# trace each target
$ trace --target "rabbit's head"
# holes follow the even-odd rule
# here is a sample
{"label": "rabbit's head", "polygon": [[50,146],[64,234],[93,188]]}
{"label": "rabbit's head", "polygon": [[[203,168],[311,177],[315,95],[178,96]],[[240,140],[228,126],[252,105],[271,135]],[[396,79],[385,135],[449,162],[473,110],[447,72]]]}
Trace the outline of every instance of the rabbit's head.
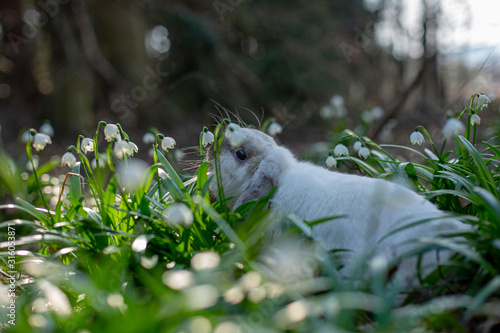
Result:
{"label": "rabbit's head", "polygon": [[[279,179],[283,171],[293,163],[295,159],[290,151],[285,148],[278,146],[272,137],[258,130],[245,128],[240,128],[236,126],[237,130],[232,133],[232,137],[226,133],[220,149],[219,166],[220,178],[225,197],[231,198],[228,202],[229,207],[233,209],[245,202],[263,197],[268,194],[272,188],[279,185]],[[213,195],[218,196],[217,178],[215,176],[210,186],[211,191]],[[216,171],[212,160],[211,171]],[[235,129],[228,128],[225,132]]]}

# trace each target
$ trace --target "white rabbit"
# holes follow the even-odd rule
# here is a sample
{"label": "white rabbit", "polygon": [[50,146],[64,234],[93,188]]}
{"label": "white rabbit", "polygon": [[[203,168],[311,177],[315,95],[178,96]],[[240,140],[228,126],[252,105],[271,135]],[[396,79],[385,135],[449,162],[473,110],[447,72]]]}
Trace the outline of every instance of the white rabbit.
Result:
{"label": "white rabbit", "polygon": [[[298,161],[288,149],[277,145],[273,138],[258,130],[242,128],[238,130],[238,141],[235,146],[227,136],[223,141],[220,153],[220,177],[225,196],[230,199],[227,204],[233,209],[248,201],[260,198],[268,194],[273,187],[278,187],[271,200],[271,209],[279,213],[294,214],[307,222],[340,215],[345,216],[313,226],[313,237],[329,249],[346,249],[355,254],[382,254],[389,262],[403,253],[419,246],[413,239],[434,236],[443,232],[458,232],[466,230],[467,226],[461,222],[448,218],[431,203],[419,195],[404,187],[384,180],[330,171],[325,168],[306,162]],[[439,256],[431,252],[424,255],[422,262],[424,272],[429,272],[450,255],[449,251],[441,251]],[[416,268],[416,257],[399,264],[398,275],[408,283],[415,278]],[[415,225],[384,238],[389,233],[405,225],[425,219],[440,216],[444,218]],[[211,192],[217,194],[217,185],[215,179],[211,185]],[[349,266],[349,256],[344,263]]]}

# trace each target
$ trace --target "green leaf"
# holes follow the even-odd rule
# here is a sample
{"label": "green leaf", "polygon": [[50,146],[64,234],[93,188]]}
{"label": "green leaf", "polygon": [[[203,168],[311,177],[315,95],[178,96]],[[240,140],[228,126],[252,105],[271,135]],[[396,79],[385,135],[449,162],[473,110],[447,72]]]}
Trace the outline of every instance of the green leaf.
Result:
{"label": "green leaf", "polygon": [[459,136],[459,138],[462,142],[470,154],[474,161],[477,167],[476,171],[477,171],[478,180],[482,187],[483,187],[490,192],[496,197],[500,197],[498,191],[495,186],[495,182],[491,174],[479,153],[471,143],[466,139],[462,136]]}
{"label": "green leaf", "polygon": [[488,297],[500,290],[500,276],[497,276],[491,280],[486,286],[479,291],[472,301],[467,310],[465,314],[465,318],[470,318],[474,311],[485,302]]}
{"label": "green leaf", "polygon": [[[80,176],[72,175],[70,177],[70,190],[69,195],[70,199],[73,199],[77,201],[82,197],[81,178]],[[81,175],[80,174],[80,162],[76,162],[73,166],[71,172],[73,174]]]}

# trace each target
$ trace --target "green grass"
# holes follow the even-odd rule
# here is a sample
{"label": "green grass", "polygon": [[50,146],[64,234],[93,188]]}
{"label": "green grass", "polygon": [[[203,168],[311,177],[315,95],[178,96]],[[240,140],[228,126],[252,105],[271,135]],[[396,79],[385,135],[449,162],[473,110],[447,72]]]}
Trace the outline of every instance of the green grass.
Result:
{"label": "green grass", "polygon": [[[419,256],[429,249],[448,248],[458,252],[441,269],[421,278],[420,284],[403,290],[395,289],[388,280],[392,264],[362,257],[349,277],[340,275],[335,251],[328,253],[307,236],[315,222],[306,223],[292,216],[282,217],[287,229],[271,246],[266,240],[271,217],[266,207],[272,195],[243,205],[233,212],[227,210],[224,199],[211,204],[208,187],[211,177],[201,148],[200,165],[193,175],[180,174],[171,164],[171,153],[160,150],[161,133],[154,144],[154,164],[142,166],[140,174],[146,174],[131,187],[121,170],[127,165],[134,165],[133,156],[118,160],[113,153],[113,143],[101,144],[103,123],[99,123],[94,138],[95,152],[84,154],[80,148],[81,136],[70,150],[78,156],[79,162],[60,178],[54,171],[59,162],[50,161],[31,172],[21,167],[0,148],[0,199],[6,203],[0,206],[0,253],[1,271],[0,320],[4,332],[199,332],[312,332],[349,331],[372,332],[441,331],[467,332],[483,325],[500,323],[498,312],[500,291],[500,198],[499,187],[500,147],[494,139],[480,143],[475,142],[476,128],[468,126],[465,135],[454,138],[454,150],[447,151],[444,143],[435,143],[422,126],[418,128],[430,143],[432,150],[392,145],[380,145],[351,131],[345,131],[341,142],[362,141],[372,152],[366,161],[350,156],[338,157],[338,163],[371,176],[405,182],[444,210],[476,228],[477,233],[468,233],[463,240],[433,239],[414,255]],[[408,149],[419,158],[414,161],[401,161],[397,153]],[[180,204],[190,213],[178,219],[169,214]],[[91,158],[106,160],[105,168],[91,169]],[[220,125],[215,131],[215,157],[223,134]],[[474,96],[462,114],[478,112],[473,107]],[[33,161],[32,147],[29,141],[26,146],[27,159]],[[16,318],[11,322],[9,306],[14,301]],[[15,285],[9,298],[10,281]],[[122,137],[128,137],[120,126]]]}

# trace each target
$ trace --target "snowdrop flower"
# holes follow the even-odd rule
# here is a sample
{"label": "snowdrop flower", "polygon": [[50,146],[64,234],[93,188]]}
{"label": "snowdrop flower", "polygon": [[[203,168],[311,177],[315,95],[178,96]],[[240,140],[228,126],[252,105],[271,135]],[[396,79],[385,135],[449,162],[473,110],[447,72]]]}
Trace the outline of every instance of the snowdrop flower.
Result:
{"label": "snowdrop flower", "polygon": [[119,164],[117,168],[117,172],[119,176],[119,181],[120,185],[124,188],[126,192],[132,193],[133,192],[142,185],[146,177],[149,165],[145,162],[138,159],[133,158],[128,161],[124,163]]}
{"label": "snowdrop flower", "polygon": [[106,153],[105,155],[104,153],[99,155],[99,159],[97,160],[94,158],[91,163],[92,170],[97,168],[97,163],[99,163],[99,168],[103,169],[106,165]]}
{"label": "snowdrop flower", "polygon": [[173,149],[176,144],[175,140],[171,137],[164,137],[161,143],[162,148],[163,150],[168,151],[169,149]]}
{"label": "snowdrop flower", "polygon": [[33,140],[33,147],[38,151],[43,150],[47,144],[51,144],[51,138],[47,134],[41,133],[36,133]]}
{"label": "snowdrop flower", "polygon": [[155,134],[151,133],[152,132],[149,132],[145,133],[142,140],[143,140],[143,143],[147,144],[151,144],[155,143],[156,138]]}
{"label": "snowdrop flower", "polygon": [[114,140],[116,141],[120,141],[121,139],[120,132],[118,126],[117,126],[113,124],[107,124],[104,129],[104,131],[105,139],[109,142]]}
{"label": "snowdrop flower", "polygon": [[214,140],[214,135],[213,133],[209,131],[204,131],[202,135],[202,146],[205,147],[209,144],[213,144]]}
{"label": "snowdrop flower", "polygon": [[366,110],[361,113],[361,118],[363,122],[368,123],[372,123],[375,119],[374,114],[370,111],[372,110]]}
{"label": "snowdrop flower", "polygon": [[76,158],[71,152],[67,152],[62,156],[61,161],[61,165],[66,165],[70,167],[72,167],[76,162]]}
{"label": "snowdrop flower", "polygon": [[246,139],[244,135],[240,130],[240,126],[236,125],[238,124],[230,123],[232,124],[229,124],[225,132],[225,136],[229,141],[231,145],[231,146],[236,147],[241,145]]}
{"label": "snowdrop flower", "polygon": [[382,107],[378,106],[374,106],[370,111],[374,119],[381,119],[383,117],[384,113],[384,111]]}
{"label": "snowdrop flower", "polygon": [[325,119],[327,119],[332,118],[335,114],[335,109],[330,105],[326,105],[322,107],[321,108],[319,112],[321,117]]}
{"label": "snowdrop flower", "polygon": [[360,141],[356,141],[353,145],[353,148],[355,152],[358,152],[362,147],[362,143]]}
{"label": "snowdrop flower", "polygon": [[94,144],[93,139],[89,138],[85,138],[82,140],[81,147],[81,148],[84,154],[85,154],[90,151],[94,151]]}
{"label": "snowdrop flower", "polygon": [[21,137],[21,141],[24,143],[27,143],[29,139],[30,140],[33,141],[34,136],[31,134],[29,130],[28,130],[24,132],[23,133]]}
{"label": "snowdrop flower", "polygon": [[341,144],[338,144],[334,149],[334,154],[336,157],[344,155],[347,156],[349,155],[348,149],[345,145]]}
{"label": "snowdrop flower", "polygon": [[117,141],[113,149],[113,151],[116,157],[120,159],[121,159],[126,155],[132,155],[134,151],[133,150],[128,141]]}
{"label": "snowdrop flower", "polygon": [[470,119],[471,125],[480,125],[481,120],[479,116],[477,114],[473,114]]}
{"label": "snowdrop flower", "polygon": [[267,129],[267,132],[272,136],[276,136],[276,135],[281,133],[282,131],[282,126],[275,122],[272,122]]}
{"label": "snowdrop flower", "polygon": [[130,141],[128,142],[130,150],[130,155],[133,156],[133,154],[138,152],[138,148],[136,144]]}
{"label": "snowdrop flower", "polygon": [[163,218],[165,222],[172,226],[176,226],[180,225],[184,227],[190,227],[194,221],[194,217],[192,211],[185,205],[181,203],[173,203],[163,212]]}
{"label": "snowdrop flower", "polygon": [[410,136],[410,140],[412,144],[413,145],[417,144],[420,145],[425,141],[424,138],[424,137],[420,132],[416,131],[414,131]]}
{"label": "snowdrop flower", "polygon": [[206,252],[201,252],[194,255],[191,260],[191,267],[198,271],[207,269],[211,269],[215,268],[219,265],[221,260],[220,256],[216,252],[210,251],[204,251]]}
{"label": "snowdrop flower", "polygon": [[487,107],[490,102],[491,104],[491,102],[490,98],[485,95],[484,93],[480,93],[478,96],[477,104],[477,108],[480,110],[481,110]]}
{"label": "snowdrop flower", "polygon": [[442,131],[443,135],[446,139],[448,139],[452,137],[457,136],[464,133],[465,129],[464,125],[458,120],[454,118],[449,118],[443,127]]}
{"label": "snowdrop flower", "polygon": [[339,108],[344,106],[344,98],[340,95],[334,95],[330,100],[330,104],[336,108]]}
{"label": "snowdrop flower", "polygon": [[365,159],[367,159],[370,153],[370,150],[368,148],[364,147],[362,147],[358,152],[359,157]]}
{"label": "snowdrop flower", "polygon": [[326,164],[329,168],[336,167],[337,167],[337,163],[336,159],[332,156],[329,156],[326,160]]}
{"label": "snowdrop flower", "polygon": [[45,123],[40,127],[39,132],[43,133],[51,137],[55,136],[54,135],[54,130],[50,123]]}

